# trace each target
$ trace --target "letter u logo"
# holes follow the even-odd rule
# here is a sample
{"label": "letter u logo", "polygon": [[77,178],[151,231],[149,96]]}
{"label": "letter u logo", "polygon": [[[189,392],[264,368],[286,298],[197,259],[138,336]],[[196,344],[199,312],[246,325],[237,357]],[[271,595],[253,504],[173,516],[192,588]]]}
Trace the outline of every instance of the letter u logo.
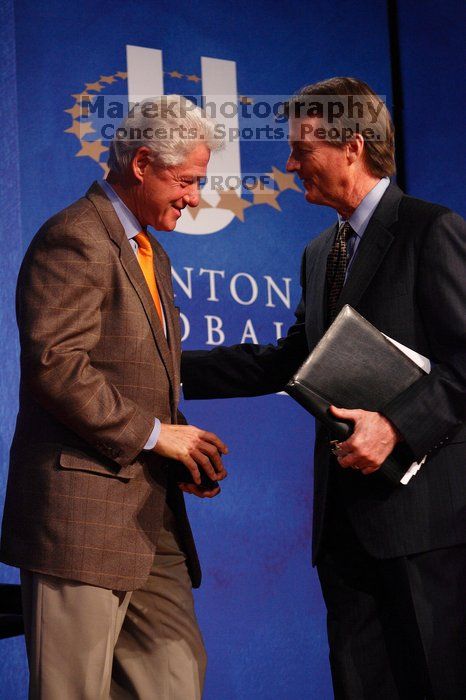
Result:
{"label": "letter u logo", "polygon": [[[238,110],[230,116],[223,116],[220,105],[237,100],[236,62],[213,58],[201,57],[202,93],[206,102],[214,105],[215,115],[212,121],[224,125],[223,129],[227,131],[231,129],[238,133]],[[164,94],[162,50],[127,45],[128,98],[132,102],[140,101],[148,97]],[[235,215],[231,210],[215,208],[220,196],[214,191],[206,191],[202,197],[213,208],[203,208],[199,210],[195,219],[186,211],[179,221],[175,230],[181,233],[198,235],[214,233],[221,230],[230,224]],[[207,177],[218,182],[225,182],[226,177],[240,189],[241,179],[240,148],[238,139],[230,140],[225,138],[226,147],[223,151],[215,153],[208,167]],[[214,111],[210,107],[209,115]]]}

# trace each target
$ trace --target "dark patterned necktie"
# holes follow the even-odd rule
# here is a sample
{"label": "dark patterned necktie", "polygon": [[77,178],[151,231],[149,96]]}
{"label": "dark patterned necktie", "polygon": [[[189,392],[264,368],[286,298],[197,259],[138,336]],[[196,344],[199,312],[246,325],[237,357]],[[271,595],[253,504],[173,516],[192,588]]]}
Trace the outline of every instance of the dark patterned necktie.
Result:
{"label": "dark patterned necktie", "polygon": [[326,281],[327,289],[327,310],[328,326],[332,323],[336,316],[336,311],[340,295],[345,282],[348,260],[348,241],[354,235],[354,231],[348,222],[344,222],[340,226],[334,242],[327,259]]}

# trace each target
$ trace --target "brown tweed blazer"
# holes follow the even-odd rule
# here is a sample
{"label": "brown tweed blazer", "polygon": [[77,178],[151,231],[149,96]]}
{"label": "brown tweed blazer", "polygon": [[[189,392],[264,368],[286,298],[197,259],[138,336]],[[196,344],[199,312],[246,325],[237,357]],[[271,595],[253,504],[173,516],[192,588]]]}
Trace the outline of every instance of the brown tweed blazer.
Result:
{"label": "brown tweed blazer", "polygon": [[200,584],[200,569],[181,493],[170,476],[170,465],[153,452],[141,452],[152,430],[155,416],[165,423],[178,423],[180,332],[178,312],[174,305],[169,259],[159,243],[151,236],[158,284],[166,318],[167,339],[163,331],[141,269],[111,204],[99,185],[95,182],[85,196],[49,220],[37,233],[26,254],[18,277],[17,314],[21,345],[20,407],[12,447],[1,543],[0,559],[11,565],[117,590],[134,590],[147,580],[152,563],[166,498],[174,508],[194,587]]}

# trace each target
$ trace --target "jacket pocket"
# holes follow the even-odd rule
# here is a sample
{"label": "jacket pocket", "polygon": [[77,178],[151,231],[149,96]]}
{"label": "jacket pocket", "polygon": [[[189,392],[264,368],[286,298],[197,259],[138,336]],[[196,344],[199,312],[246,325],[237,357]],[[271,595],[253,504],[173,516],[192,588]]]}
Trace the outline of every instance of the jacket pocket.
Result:
{"label": "jacket pocket", "polygon": [[104,457],[98,458],[94,456],[90,456],[84,452],[71,447],[63,447],[59,459],[59,466],[64,469],[87,472],[127,481],[135,476],[135,465],[133,464],[119,470],[117,465]]}

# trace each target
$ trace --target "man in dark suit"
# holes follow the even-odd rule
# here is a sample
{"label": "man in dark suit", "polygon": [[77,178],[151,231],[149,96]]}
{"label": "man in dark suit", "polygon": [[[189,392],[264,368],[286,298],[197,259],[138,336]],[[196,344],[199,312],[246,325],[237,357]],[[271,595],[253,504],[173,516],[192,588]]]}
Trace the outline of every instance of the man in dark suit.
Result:
{"label": "man in dark suit", "polygon": [[[47,221],[31,242],[20,271],[17,294],[17,313],[21,344],[20,406],[12,448],[2,534],[1,559],[21,569],[24,617],[30,673],[30,698],[48,700],[104,700],[114,698],[200,700],[205,668],[205,653],[193,606],[192,587],[200,585],[200,569],[178,481],[180,461],[192,475],[196,495],[216,496],[218,488],[203,493],[199,486],[201,469],[215,480],[225,477],[221,456],[227,449],[216,435],[188,425],[178,410],[180,364],[180,328],[178,311],[174,305],[169,258],[146,226],[171,232],[186,205],[197,207],[199,179],[204,177],[211,150],[218,147],[211,124],[193,104],[169,95],[170,111],[164,114],[155,98],[150,118],[141,110],[123,124],[149,136],[144,140],[117,140],[111,144],[108,181],[93,184],[85,196]],[[157,129],[165,129],[166,138],[150,140]],[[188,143],[180,134],[191,129]]]}
{"label": "man in dark suit", "polygon": [[[332,407],[334,415],[354,422],[353,435],[339,446],[338,457],[332,456],[327,431],[318,425],[315,449],[313,551],[327,608],[331,667],[335,698],[392,700],[396,698],[450,700],[463,698],[466,686],[466,608],[463,591],[466,572],[466,424],[466,224],[462,218],[443,207],[409,197],[387,179],[395,172],[393,127],[387,109],[366,84],[351,78],[335,78],[307,87],[289,103],[291,153],[286,168],[301,177],[309,203],[331,206],[340,220],[309,243],[303,256],[301,274],[302,295],[294,324],[277,346],[244,345],[182,355],[182,378],[187,399],[254,395],[280,390],[321,337],[344,304],[349,304],[388,336],[431,359],[433,370],[378,412]],[[427,456],[425,463],[407,485],[392,485],[379,468],[399,443],[410,452],[413,462]],[[336,120],[328,110],[329,102],[344,106]]]}

